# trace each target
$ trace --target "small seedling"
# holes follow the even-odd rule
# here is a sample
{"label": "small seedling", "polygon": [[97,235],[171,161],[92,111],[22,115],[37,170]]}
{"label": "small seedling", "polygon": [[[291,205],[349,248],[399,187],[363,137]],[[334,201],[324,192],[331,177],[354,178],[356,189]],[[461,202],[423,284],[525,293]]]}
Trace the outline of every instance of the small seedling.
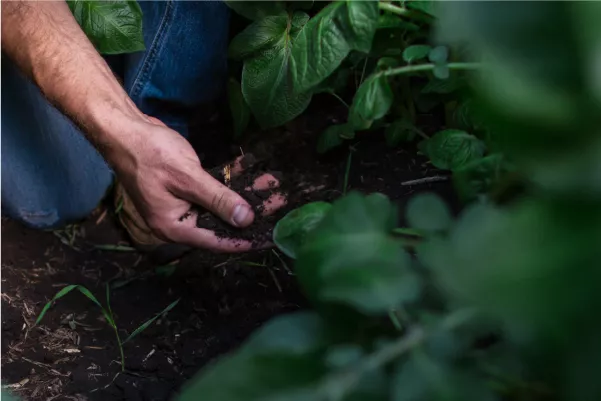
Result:
{"label": "small seedling", "polygon": [[136,329],[122,342],[110,304],[110,287],[107,282],[106,289],[106,309],[98,300],[86,287],[79,285],[69,285],[60,290],[43,308],[36,321],[35,325],[39,324],[54,302],[68,294],[74,290],[77,290],[84,295],[99,307],[108,324],[114,330],[120,354],[121,366],[123,372],[125,369],[125,361],[123,345],[131,340],[151,325],[154,321],[163,316],[177,305],[180,299],[175,300],[155,316],[145,322]]}

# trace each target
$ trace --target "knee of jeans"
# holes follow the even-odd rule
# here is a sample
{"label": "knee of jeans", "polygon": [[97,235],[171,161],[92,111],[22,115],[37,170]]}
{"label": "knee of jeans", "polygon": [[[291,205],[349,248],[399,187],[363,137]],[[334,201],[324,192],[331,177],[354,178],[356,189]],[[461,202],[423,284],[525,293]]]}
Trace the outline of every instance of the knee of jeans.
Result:
{"label": "knee of jeans", "polygon": [[26,208],[21,208],[7,213],[10,217],[32,228],[41,229],[49,229],[56,228],[62,225],[59,215],[57,210],[33,210]]}
{"label": "knee of jeans", "polygon": [[5,213],[10,217],[19,221],[29,227],[37,229],[55,229],[84,219],[91,214],[94,209],[98,207],[104,196],[110,184],[92,189],[86,192],[82,191],[68,198],[58,199],[51,202],[47,201],[36,205],[35,202],[29,202],[28,206],[3,207],[3,214]]}

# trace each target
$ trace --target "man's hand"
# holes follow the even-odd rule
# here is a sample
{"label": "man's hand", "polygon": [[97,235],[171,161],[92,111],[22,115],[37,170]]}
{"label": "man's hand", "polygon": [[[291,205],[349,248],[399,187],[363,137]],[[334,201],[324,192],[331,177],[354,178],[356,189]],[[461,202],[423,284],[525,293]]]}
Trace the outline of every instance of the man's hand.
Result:
{"label": "man's hand", "polygon": [[[14,0],[2,2],[2,50],[36,83],[47,98],[81,127],[82,131],[103,155],[116,172],[148,225],[163,239],[221,251],[239,251],[249,249],[250,243],[218,239],[213,232],[195,227],[195,219],[178,220],[195,204],[203,206],[234,226],[243,227],[252,223],[254,216],[247,203],[238,195],[221,184],[202,169],[196,154],[185,139],[159,122],[144,115],[138,110],[119,83],[104,60],[94,48],[75,20],[65,2],[34,2]],[[271,199],[271,207],[283,204],[283,198]]]}
{"label": "man's hand", "polygon": [[[125,137],[127,142],[117,150],[107,154],[141,215],[156,235],[164,240],[224,252],[234,252],[250,250],[252,244],[246,241],[217,238],[214,232],[196,227],[196,216],[184,219],[180,218],[191,210],[192,205],[201,206],[235,227],[245,227],[251,224],[254,218],[254,213],[246,201],[238,194],[232,191],[203,170],[195,152],[185,139],[155,118],[148,117],[140,121],[128,124],[131,134]],[[274,195],[268,201],[266,213],[272,212],[286,202],[282,195]],[[267,174],[258,178],[254,185],[256,189],[269,189],[269,182],[278,182],[273,176]],[[233,174],[242,172],[239,164],[234,164]]]}

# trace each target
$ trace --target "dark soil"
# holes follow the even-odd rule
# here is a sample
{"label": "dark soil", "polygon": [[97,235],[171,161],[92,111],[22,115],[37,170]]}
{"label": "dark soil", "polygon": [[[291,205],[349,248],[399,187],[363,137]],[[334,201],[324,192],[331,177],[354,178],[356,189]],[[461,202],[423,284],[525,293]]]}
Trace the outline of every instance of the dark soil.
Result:
{"label": "dark soil", "polygon": [[[134,252],[107,252],[94,248],[99,244],[128,244],[112,213],[102,206],[86,221],[60,232],[33,231],[8,220],[2,220],[2,383],[26,400],[167,400],[172,398],[186,381],[211,360],[239,346],[254,330],[271,317],[307,306],[294,278],[292,261],[268,249],[241,255],[216,255],[198,250],[190,253],[170,267],[157,269],[150,258]],[[216,166],[244,152],[254,154],[260,162],[243,176],[230,182],[234,189],[245,189],[259,171],[280,171],[282,190],[290,195],[285,211],[311,200],[332,200],[342,195],[349,150],[347,145],[320,158],[314,151],[317,136],[326,126],[339,122],[337,104],[321,103],[286,127],[260,132],[232,150],[223,139],[224,126],[200,127],[204,135],[193,140],[195,147],[207,153],[202,164]],[[412,194],[423,191],[436,191],[456,206],[449,181],[419,182],[411,186],[403,183],[430,176],[446,176],[417,155],[414,147],[391,149],[385,146],[380,134],[358,135],[354,147],[347,189],[385,193],[401,207]],[[122,374],[114,333],[108,326],[97,307],[80,294],[73,292],[57,302],[38,327],[33,324],[42,307],[61,288],[69,284],[83,284],[104,303],[105,283],[111,283],[111,305],[122,339],[177,298],[182,299],[174,309],[124,346],[126,372]],[[258,220],[256,227],[246,233],[214,226],[224,236],[234,236],[260,241],[267,239],[278,216]],[[247,199],[256,206],[268,193],[246,193]],[[201,215],[199,226],[207,227],[217,220]],[[331,115],[322,110],[332,110]]]}

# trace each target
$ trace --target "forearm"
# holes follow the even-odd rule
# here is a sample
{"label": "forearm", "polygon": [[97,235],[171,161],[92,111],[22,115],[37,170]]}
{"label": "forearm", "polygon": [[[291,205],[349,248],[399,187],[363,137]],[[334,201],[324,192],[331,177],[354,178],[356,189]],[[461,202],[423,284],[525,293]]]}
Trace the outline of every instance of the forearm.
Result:
{"label": "forearm", "polygon": [[106,156],[124,144],[126,132],[121,128],[129,120],[143,118],[142,114],[137,109],[117,80],[104,60],[98,53],[79,26],[64,1],[54,2],[2,1],[2,50],[9,57],[35,82],[50,101],[79,125],[87,136]]}

